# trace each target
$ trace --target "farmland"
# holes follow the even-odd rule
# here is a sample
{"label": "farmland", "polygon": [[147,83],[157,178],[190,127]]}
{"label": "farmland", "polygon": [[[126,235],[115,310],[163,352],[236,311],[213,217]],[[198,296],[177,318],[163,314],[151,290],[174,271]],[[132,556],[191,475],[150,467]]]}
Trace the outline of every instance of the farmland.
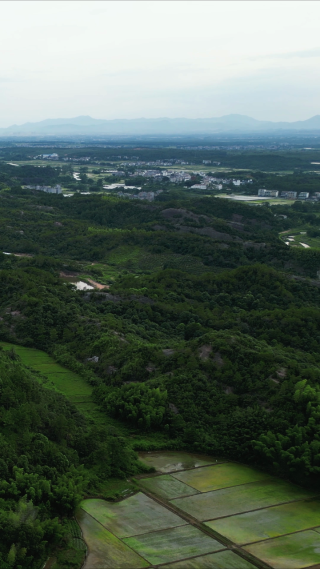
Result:
{"label": "farmland", "polygon": [[40,350],[32,348],[27,348],[1,341],[0,346],[6,350],[13,349],[25,365],[38,372],[37,379],[46,387],[62,393],[82,411],[95,408],[91,398],[91,388],[85,380],[77,374],[67,369],[56,362],[53,357]]}
{"label": "farmland", "polygon": [[140,492],[120,502],[111,504],[101,499],[85,499],[80,505],[77,518],[88,546],[89,552],[84,568],[89,569],[99,566],[98,562],[104,555],[104,567],[118,569],[127,568],[132,562],[132,567],[160,566],[169,569],[247,569],[271,567],[275,569],[302,569],[320,562],[319,542],[320,538],[320,513],[319,502],[316,494],[237,463],[211,461],[202,456],[171,451],[141,453],[140,458],[157,469],[154,475],[142,475],[136,481],[140,486]]}

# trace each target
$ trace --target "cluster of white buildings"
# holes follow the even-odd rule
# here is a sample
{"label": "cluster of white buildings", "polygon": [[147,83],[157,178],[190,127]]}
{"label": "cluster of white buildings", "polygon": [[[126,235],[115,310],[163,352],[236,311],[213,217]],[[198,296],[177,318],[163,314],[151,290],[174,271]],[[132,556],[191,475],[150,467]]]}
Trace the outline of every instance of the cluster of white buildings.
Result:
{"label": "cluster of white buildings", "polygon": [[124,198],[131,199],[146,200],[150,202],[154,200],[155,196],[156,196],[163,192],[163,190],[159,190],[155,192],[151,191],[149,192],[145,192],[141,191],[137,194],[133,194],[127,193],[121,191],[117,193],[118,196]]}
{"label": "cluster of white buildings", "polygon": [[59,155],[57,153],[53,153],[51,154],[43,154],[36,156],[33,158],[34,160],[37,159],[54,160],[58,160],[59,159]]}
{"label": "cluster of white buildings", "polygon": [[58,184],[53,187],[49,186],[33,185],[25,185],[24,188],[28,189],[32,189],[40,191],[43,191],[47,193],[60,194],[62,191],[61,185]]}
{"label": "cluster of white buildings", "polygon": [[[316,200],[316,201],[320,199],[320,192],[315,192],[310,198],[310,193],[305,191],[301,192],[293,191],[281,191],[280,196],[282,198],[294,200],[296,199],[301,200]],[[276,190],[260,189],[258,191],[258,196],[263,197],[270,197],[275,198],[279,197],[279,191]]]}

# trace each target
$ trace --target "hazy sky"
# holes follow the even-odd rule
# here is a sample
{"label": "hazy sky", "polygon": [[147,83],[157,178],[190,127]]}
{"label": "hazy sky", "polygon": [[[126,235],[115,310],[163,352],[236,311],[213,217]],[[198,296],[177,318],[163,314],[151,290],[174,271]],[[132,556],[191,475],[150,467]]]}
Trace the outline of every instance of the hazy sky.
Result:
{"label": "hazy sky", "polygon": [[52,118],[90,115],[96,118],[181,117],[212,117],[232,113],[246,114],[261,120],[301,120],[320,113],[320,3],[315,1],[160,1],[32,1],[25,0],[12,2],[0,1],[0,38],[2,56],[0,62],[0,127]]}

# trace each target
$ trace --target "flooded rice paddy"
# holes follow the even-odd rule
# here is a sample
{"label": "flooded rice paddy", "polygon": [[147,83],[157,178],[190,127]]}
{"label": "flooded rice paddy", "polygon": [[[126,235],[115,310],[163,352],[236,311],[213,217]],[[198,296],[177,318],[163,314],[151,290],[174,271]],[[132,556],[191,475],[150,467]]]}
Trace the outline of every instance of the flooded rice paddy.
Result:
{"label": "flooded rice paddy", "polygon": [[77,513],[77,519],[88,547],[88,554],[83,569],[117,569],[155,567],[166,569],[236,569],[270,568],[277,569],[302,569],[320,564],[320,502],[316,492],[312,492],[249,467],[207,456],[181,452],[150,452],[140,454],[139,459],[157,470],[154,474],[140,476],[137,482],[141,491],[115,504],[98,499],[83,500]]}

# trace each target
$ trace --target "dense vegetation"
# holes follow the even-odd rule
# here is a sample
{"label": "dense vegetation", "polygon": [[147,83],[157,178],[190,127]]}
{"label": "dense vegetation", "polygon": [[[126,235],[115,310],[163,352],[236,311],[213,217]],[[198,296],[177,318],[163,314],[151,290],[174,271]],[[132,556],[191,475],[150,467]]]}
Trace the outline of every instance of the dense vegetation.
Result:
{"label": "dense vegetation", "polygon": [[[140,470],[134,450],[172,448],[206,452],[253,464],[307,486],[319,483],[320,463],[319,421],[320,413],[320,294],[317,272],[320,268],[320,251],[287,247],[279,238],[279,233],[302,223],[310,233],[318,231],[320,210],[316,204],[254,207],[208,197],[173,199],[148,204],[125,201],[100,195],[65,197],[21,189],[24,180],[5,166],[1,170],[0,217],[0,249],[12,255],[0,254],[0,339],[24,346],[41,348],[70,369],[82,375],[93,388],[95,401],[107,421],[100,424],[86,419],[66,398],[41,386],[35,373],[23,365],[14,351],[0,353],[0,519],[1,533],[0,568],[40,568],[47,550],[64,535],[65,523],[84,494],[98,495],[106,479],[125,477]],[[61,271],[108,284],[109,289],[79,292],[60,278]],[[56,183],[55,168],[38,169],[40,183]]]}

